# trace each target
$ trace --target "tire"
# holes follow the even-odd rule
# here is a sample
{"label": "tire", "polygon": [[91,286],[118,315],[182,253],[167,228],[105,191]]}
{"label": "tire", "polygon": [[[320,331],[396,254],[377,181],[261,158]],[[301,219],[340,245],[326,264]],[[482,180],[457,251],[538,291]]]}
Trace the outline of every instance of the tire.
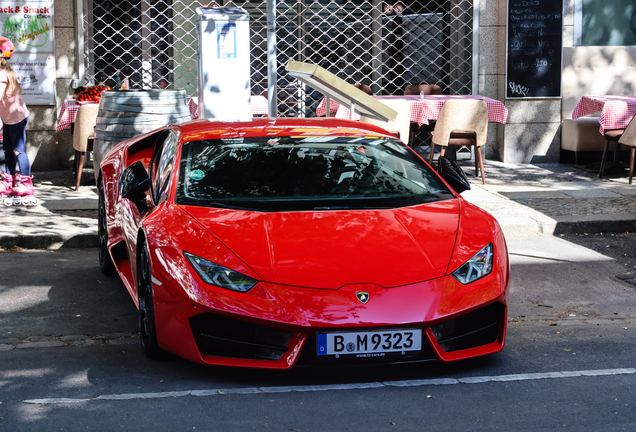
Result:
{"label": "tire", "polygon": [[164,357],[165,352],[160,348],[158,343],[155,322],[154,300],[153,296],[152,277],[147,244],[144,242],[138,261],[137,270],[137,285],[139,300],[139,321],[140,339],[143,352],[148,358],[155,359],[160,359]]}
{"label": "tire", "polygon": [[108,238],[107,223],[105,203],[104,192],[103,188],[100,183],[99,190],[98,219],[98,237],[99,241],[98,250],[98,258],[101,271],[106,275],[111,276],[115,276],[117,272],[107,247],[108,243]]}

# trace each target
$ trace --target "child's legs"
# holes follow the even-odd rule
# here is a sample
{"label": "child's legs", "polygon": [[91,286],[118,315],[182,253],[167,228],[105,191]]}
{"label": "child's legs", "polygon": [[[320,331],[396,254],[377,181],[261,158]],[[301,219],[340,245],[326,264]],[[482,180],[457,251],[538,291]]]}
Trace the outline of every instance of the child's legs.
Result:
{"label": "child's legs", "polygon": [[4,141],[3,146],[5,153],[6,165],[12,175],[15,175],[16,160],[19,164],[21,175],[30,176],[31,174],[31,167],[26,152],[26,125],[28,121],[28,117],[17,124],[12,125],[4,124],[3,133],[3,137]]}

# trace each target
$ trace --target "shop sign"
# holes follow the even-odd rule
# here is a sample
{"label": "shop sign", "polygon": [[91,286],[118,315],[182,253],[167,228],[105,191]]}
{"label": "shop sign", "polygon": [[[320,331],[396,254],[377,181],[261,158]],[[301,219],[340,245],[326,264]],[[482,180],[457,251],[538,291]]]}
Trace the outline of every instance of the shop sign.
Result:
{"label": "shop sign", "polygon": [[53,20],[53,1],[49,0],[31,1],[25,1],[23,0],[10,2],[6,1],[0,1],[0,36],[10,39],[14,43],[16,52],[41,52],[54,53]]}
{"label": "shop sign", "polygon": [[0,0],[0,36],[9,39],[14,43],[15,51],[10,63],[19,78],[23,91],[22,98],[27,105],[55,105],[55,67],[54,44],[54,19],[53,0],[30,0],[8,1]]}
{"label": "shop sign", "polygon": [[22,99],[28,105],[54,105],[55,101],[54,97],[55,93],[55,65],[53,53],[32,54],[28,53],[15,53],[10,62],[10,63],[17,76],[23,90]]}

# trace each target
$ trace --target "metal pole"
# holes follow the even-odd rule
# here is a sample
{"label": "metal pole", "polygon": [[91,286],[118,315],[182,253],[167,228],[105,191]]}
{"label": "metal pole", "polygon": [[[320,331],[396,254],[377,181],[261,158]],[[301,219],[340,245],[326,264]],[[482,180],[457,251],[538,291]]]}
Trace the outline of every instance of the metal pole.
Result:
{"label": "metal pole", "polygon": [[76,43],[77,48],[76,63],[76,69],[78,72],[78,78],[76,87],[84,83],[85,69],[84,54],[84,29],[85,31],[84,22],[84,1],[82,0],[77,2],[77,22]]}
{"label": "metal pole", "polygon": [[267,53],[268,75],[268,113],[269,117],[277,117],[277,68],[276,45],[276,0],[267,0]]}
{"label": "metal pole", "polygon": [[382,86],[381,78],[382,79],[382,33],[382,0],[373,0],[372,17],[372,81],[371,85],[374,94],[377,94]]}
{"label": "metal pole", "polygon": [[479,61],[480,33],[479,24],[480,26],[480,0],[473,0],[473,33],[472,74],[472,94],[475,95],[481,94],[479,92]]}

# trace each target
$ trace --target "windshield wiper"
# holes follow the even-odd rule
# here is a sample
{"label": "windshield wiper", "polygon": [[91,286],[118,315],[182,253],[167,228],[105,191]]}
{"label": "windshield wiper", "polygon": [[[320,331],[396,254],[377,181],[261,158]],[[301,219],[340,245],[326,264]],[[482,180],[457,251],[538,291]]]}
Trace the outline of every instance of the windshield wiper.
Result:
{"label": "windshield wiper", "polygon": [[260,211],[260,209],[258,209],[247,207],[236,206],[216,201],[206,201],[205,204],[206,206],[223,208],[230,209],[240,210],[253,211]]}
{"label": "windshield wiper", "polygon": [[329,206],[325,206],[321,207],[314,207],[314,210],[318,211],[329,210],[382,210],[393,209],[396,207],[384,206]]}

